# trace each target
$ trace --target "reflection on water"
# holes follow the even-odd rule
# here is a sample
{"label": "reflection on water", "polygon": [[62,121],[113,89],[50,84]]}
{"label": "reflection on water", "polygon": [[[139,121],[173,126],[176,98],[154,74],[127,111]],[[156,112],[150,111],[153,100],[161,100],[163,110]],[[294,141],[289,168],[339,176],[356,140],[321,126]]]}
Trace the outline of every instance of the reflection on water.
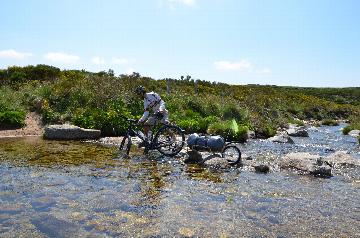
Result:
{"label": "reflection on water", "polygon": [[[44,141],[39,138],[31,137],[19,139],[0,139],[0,237],[18,237],[26,234],[26,237],[132,237],[137,236],[148,237],[360,237],[360,176],[352,176],[350,180],[343,177],[348,173],[340,174],[329,179],[321,179],[284,172],[275,172],[268,174],[257,174],[240,167],[224,171],[215,171],[196,165],[186,165],[181,160],[173,158],[148,158],[138,155],[129,159],[121,158],[116,148],[87,143],[58,141]],[[243,150],[255,156],[275,159],[281,154],[294,149],[257,141],[243,145]],[[323,142],[309,148],[325,153],[325,148],[331,149],[346,148],[346,143],[341,139],[332,141],[334,130],[327,139],[323,137],[327,132],[314,132],[314,138]],[[305,139],[297,144],[297,150],[302,150],[304,144],[311,144]],[[351,140],[347,147],[354,146]],[[359,171],[356,167],[350,171]]]}

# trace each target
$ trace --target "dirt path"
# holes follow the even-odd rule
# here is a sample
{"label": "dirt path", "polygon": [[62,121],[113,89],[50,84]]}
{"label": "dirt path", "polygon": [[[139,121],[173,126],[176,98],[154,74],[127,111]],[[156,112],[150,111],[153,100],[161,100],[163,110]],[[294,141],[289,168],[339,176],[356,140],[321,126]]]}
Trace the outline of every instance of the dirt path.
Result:
{"label": "dirt path", "polygon": [[42,124],[40,115],[34,112],[32,112],[27,114],[25,121],[26,125],[25,127],[20,129],[0,130],[0,137],[12,137],[31,136],[41,136],[43,133],[43,126]]}

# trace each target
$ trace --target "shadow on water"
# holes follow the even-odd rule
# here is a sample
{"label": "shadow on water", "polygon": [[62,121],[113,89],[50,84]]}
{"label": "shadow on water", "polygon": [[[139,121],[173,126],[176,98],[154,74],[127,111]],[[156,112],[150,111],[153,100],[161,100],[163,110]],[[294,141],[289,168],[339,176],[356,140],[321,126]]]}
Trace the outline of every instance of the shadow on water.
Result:
{"label": "shadow on water", "polygon": [[[181,158],[166,158],[156,154],[146,157],[137,151],[128,158],[119,155],[117,148],[90,143],[62,141],[45,141],[39,138],[0,139],[0,235],[7,237],[14,237],[24,234],[29,237],[74,237],[78,236],[93,237],[215,237],[303,237],[308,236],[355,237],[360,234],[360,204],[359,200],[360,182],[354,179],[350,182],[336,176],[330,179],[317,179],[285,172],[275,172],[267,174],[258,174],[239,168],[215,171],[201,166],[184,164]],[[266,160],[273,160],[290,151],[317,151],[324,154],[329,153],[333,150],[344,149],[354,154],[358,153],[351,139],[337,133],[338,128],[330,127],[313,131],[309,139],[298,139],[297,144],[289,146],[270,144],[266,141],[252,141],[242,146],[242,150],[255,157]]]}

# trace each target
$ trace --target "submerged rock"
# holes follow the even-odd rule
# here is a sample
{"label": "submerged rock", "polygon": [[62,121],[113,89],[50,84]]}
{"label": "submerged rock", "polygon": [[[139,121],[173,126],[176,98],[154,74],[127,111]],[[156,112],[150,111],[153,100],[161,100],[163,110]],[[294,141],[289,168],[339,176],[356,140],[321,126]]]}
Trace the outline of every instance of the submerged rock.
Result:
{"label": "submerged rock", "polygon": [[221,157],[216,155],[211,155],[213,156],[208,156],[208,157],[204,159],[204,165],[212,168],[219,169],[227,169],[231,167],[231,166],[228,161]]}
{"label": "submerged rock", "polygon": [[215,154],[207,152],[200,152],[196,150],[191,150],[187,151],[187,157],[184,161],[184,163],[191,164],[200,164],[204,166],[213,168],[218,169],[226,169],[231,167],[231,165],[226,159],[222,158],[220,154]]}
{"label": "submerged rock", "polygon": [[319,177],[330,177],[331,175],[331,167],[326,163],[324,163],[324,160],[319,156],[321,155],[316,155],[308,153],[302,152],[298,152],[300,153],[290,153],[284,156],[280,162],[279,164],[280,168],[285,169],[294,169],[306,174],[310,174]]}
{"label": "submerged rock", "polygon": [[255,165],[254,167],[256,172],[259,173],[268,173],[270,171],[270,167],[267,165],[261,164],[259,165]]}
{"label": "submerged rock", "polygon": [[199,164],[203,162],[203,160],[202,156],[200,152],[196,150],[190,150],[185,153],[187,153],[187,157],[184,161],[184,163],[194,163]]}
{"label": "submerged rock", "polygon": [[45,127],[44,133],[43,137],[46,139],[50,139],[69,140],[90,139],[96,139],[100,138],[101,134],[100,130],[87,129],[81,128],[77,126],[65,124],[63,125],[52,125]]}
{"label": "submerged rock", "polygon": [[354,158],[350,155],[348,154],[344,151],[338,151],[330,155],[324,159],[325,161],[332,165],[347,165],[360,166],[360,162],[359,160]]}

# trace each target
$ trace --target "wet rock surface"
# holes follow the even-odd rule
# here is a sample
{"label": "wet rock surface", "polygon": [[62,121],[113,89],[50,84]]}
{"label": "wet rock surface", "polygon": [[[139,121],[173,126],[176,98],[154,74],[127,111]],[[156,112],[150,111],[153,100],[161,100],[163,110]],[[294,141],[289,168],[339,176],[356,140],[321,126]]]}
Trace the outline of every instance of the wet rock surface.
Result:
{"label": "wet rock surface", "polygon": [[321,177],[330,177],[331,175],[331,167],[326,163],[324,163],[324,161],[321,157],[321,156],[303,152],[298,152],[300,153],[290,153],[286,155],[280,160],[279,164],[280,168],[285,169],[294,169],[299,171],[303,173],[306,173]]}
{"label": "wet rock surface", "polygon": [[286,131],[289,136],[298,137],[307,137],[309,136],[307,130],[303,127],[299,127],[301,128],[293,128],[289,129]]}
{"label": "wet rock surface", "polygon": [[274,142],[281,143],[285,143],[294,144],[294,142],[291,138],[291,137],[286,134],[280,134],[282,135],[277,135],[268,139],[269,141]]}
{"label": "wet rock surface", "polygon": [[59,140],[71,140],[90,139],[96,139],[100,138],[101,134],[100,130],[87,129],[81,128],[77,126],[65,124],[63,125],[51,125],[44,128],[44,133],[43,137],[46,139]]}

